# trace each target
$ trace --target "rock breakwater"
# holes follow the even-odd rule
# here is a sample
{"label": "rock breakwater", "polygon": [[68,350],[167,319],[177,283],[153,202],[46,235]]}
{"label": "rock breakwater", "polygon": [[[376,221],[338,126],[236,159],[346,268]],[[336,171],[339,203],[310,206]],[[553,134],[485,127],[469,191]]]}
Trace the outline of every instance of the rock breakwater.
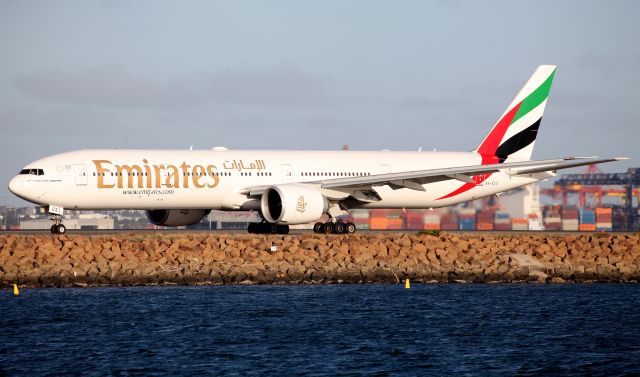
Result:
{"label": "rock breakwater", "polygon": [[131,233],[125,234],[87,236],[83,235],[42,236],[0,235],[0,286],[5,287],[15,283],[23,286],[52,287],[110,285],[200,284],[284,284],[317,283],[396,283],[408,277],[414,282],[433,283],[437,282],[480,283],[503,282],[640,282],[640,236],[636,234],[547,234],[543,233],[509,234],[445,233],[438,236],[393,233],[388,234],[324,235],[307,234],[279,236],[265,235],[212,234]]}

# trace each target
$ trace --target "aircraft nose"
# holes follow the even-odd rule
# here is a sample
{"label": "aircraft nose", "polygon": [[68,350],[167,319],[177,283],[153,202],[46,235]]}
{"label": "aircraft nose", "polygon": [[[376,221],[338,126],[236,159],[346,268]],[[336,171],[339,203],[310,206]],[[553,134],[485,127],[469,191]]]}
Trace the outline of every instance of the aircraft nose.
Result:
{"label": "aircraft nose", "polygon": [[18,181],[18,177],[16,176],[11,179],[8,187],[9,191],[15,195],[19,195],[20,187],[19,189],[20,184]]}
{"label": "aircraft nose", "polygon": [[19,197],[24,199],[27,194],[27,189],[25,181],[23,176],[18,175],[18,176],[13,177],[9,183],[9,184],[8,188],[10,192]]}

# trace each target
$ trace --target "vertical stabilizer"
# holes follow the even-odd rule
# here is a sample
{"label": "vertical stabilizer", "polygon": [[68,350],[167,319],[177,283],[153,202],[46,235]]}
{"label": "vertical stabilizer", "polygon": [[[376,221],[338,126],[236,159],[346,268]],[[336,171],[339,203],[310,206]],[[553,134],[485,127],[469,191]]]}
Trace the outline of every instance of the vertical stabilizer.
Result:
{"label": "vertical stabilizer", "polygon": [[509,159],[514,160],[530,160],[542,117],[547,101],[551,85],[556,69],[556,65],[540,65],[519,92],[511,103],[476,150],[476,152],[483,156],[483,160],[490,163],[503,162]]}

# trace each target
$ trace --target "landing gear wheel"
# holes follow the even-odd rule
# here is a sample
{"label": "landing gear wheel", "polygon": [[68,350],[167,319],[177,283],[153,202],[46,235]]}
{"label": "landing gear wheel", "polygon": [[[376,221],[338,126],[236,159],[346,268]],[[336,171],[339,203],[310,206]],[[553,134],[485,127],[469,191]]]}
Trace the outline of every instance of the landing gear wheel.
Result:
{"label": "landing gear wheel", "polygon": [[58,227],[57,233],[60,234],[65,234],[66,232],[66,228],[63,224],[59,224]]}
{"label": "landing gear wheel", "polygon": [[338,234],[342,234],[345,233],[345,224],[341,222],[337,222],[336,224],[335,222],[334,233]]}
{"label": "landing gear wheel", "polygon": [[347,234],[351,234],[355,233],[356,229],[356,227],[354,223],[350,222],[347,222],[345,228],[345,233]]}
{"label": "landing gear wheel", "polygon": [[322,233],[323,231],[324,224],[320,222],[316,222],[318,223],[315,223],[313,229],[314,233]]}
{"label": "landing gear wheel", "polygon": [[289,226],[287,225],[278,225],[278,233],[281,234],[288,234],[289,232]]}
{"label": "landing gear wheel", "polygon": [[50,230],[52,234],[57,234],[58,232],[58,225],[55,224],[51,226]]}
{"label": "landing gear wheel", "polygon": [[274,224],[270,224],[268,227],[268,233],[275,234],[279,233],[279,229],[278,225]]}
{"label": "landing gear wheel", "polygon": [[334,233],[335,226],[334,223],[330,222],[328,222],[324,224],[323,228],[323,232],[326,234]]}

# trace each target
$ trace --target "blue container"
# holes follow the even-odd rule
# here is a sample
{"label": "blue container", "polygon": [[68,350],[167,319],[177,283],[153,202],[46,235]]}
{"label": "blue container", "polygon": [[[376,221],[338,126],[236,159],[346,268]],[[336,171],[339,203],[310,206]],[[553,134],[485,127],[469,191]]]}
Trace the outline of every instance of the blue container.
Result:
{"label": "blue container", "polygon": [[579,213],[579,217],[581,225],[582,224],[595,224],[596,220],[595,211],[591,210],[581,209]]}
{"label": "blue container", "polygon": [[475,230],[475,223],[476,225],[475,219],[471,218],[470,219],[460,218],[459,221],[459,229],[462,230]]}

